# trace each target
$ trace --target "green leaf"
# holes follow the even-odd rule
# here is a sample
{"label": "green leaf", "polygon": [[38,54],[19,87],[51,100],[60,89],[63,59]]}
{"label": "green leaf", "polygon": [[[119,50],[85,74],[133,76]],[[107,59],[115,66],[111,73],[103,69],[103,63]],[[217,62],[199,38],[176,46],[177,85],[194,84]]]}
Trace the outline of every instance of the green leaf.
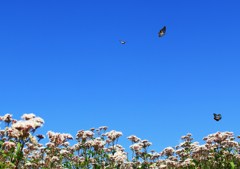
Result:
{"label": "green leaf", "polygon": [[230,162],[231,168],[231,169],[235,169],[235,165],[234,162]]}
{"label": "green leaf", "polygon": [[18,142],[17,145],[17,151],[20,151],[21,149],[21,143]]}

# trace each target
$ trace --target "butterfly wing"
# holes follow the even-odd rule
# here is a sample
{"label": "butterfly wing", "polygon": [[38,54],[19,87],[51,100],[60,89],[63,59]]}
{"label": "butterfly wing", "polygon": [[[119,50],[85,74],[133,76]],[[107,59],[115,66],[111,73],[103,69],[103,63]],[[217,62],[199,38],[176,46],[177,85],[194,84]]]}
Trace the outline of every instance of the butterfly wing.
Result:
{"label": "butterfly wing", "polygon": [[218,116],[220,121],[222,119],[222,115],[220,114]]}
{"label": "butterfly wing", "polygon": [[126,41],[120,40],[121,45],[122,44],[126,44]]}
{"label": "butterfly wing", "polygon": [[213,116],[214,114],[214,120],[218,121],[221,120],[222,117],[221,114],[215,114],[214,112]]}
{"label": "butterfly wing", "polygon": [[166,32],[166,26],[164,26],[159,32],[158,34],[160,38],[161,37],[164,36]]}

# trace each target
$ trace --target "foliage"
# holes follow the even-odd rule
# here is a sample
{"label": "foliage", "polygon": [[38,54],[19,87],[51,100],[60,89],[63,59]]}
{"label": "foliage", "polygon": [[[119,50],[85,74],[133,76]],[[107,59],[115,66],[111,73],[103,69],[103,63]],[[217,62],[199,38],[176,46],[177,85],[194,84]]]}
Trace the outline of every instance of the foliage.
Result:
{"label": "foliage", "polygon": [[182,137],[183,142],[175,147],[168,147],[160,152],[153,151],[149,152],[148,150],[152,143],[147,140],[143,140],[134,135],[127,137],[133,143],[130,147],[132,154],[131,159],[128,158],[128,154],[122,146],[118,144],[118,140],[122,135],[122,133],[114,130],[107,132],[107,127],[103,126],[96,129],[84,130],[79,130],[76,135],[76,143],[71,146],[68,140],[74,140],[70,134],[62,133],[57,133],[50,131],[47,134],[49,141],[44,146],[39,142],[45,137],[34,132],[43,125],[44,121],[39,117],[37,117],[33,114],[24,114],[19,121],[12,118],[11,114],[0,116],[0,121],[5,122],[5,129],[0,131],[0,168],[15,169],[63,169],[165,169],[235,169],[240,168],[240,144],[236,142],[232,132],[218,132],[209,135],[203,139],[206,143],[200,146],[198,142],[194,142],[190,133]]}

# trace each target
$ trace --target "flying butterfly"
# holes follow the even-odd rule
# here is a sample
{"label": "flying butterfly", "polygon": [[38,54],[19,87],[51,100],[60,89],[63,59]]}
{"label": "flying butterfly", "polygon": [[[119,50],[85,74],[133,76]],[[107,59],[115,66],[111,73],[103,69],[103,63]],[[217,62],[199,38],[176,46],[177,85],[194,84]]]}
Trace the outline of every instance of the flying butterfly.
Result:
{"label": "flying butterfly", "polygon": [[220,114],[215,114],[214,112],[213,116],[214,114],[214,120],[218,121],[222,119],[222,115]]}
{"label": "flying butterfly", "polygon": [[160,37],[164,36],[166,32],[166,26],[165,26],[159,31],[158,36]]}
{"label": "flying butterfly", "polygon": [[120,43],[124,45],[125,43],[126,45],[126,41],[120,40]]}

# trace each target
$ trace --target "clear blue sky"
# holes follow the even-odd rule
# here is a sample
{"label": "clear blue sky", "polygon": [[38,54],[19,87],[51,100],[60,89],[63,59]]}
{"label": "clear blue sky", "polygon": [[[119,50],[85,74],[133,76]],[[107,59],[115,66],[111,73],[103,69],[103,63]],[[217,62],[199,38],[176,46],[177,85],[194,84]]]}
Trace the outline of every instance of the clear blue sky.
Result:
{"label": "clear blue sky", "polygon": [[[239,135],[240,101],[240,50],[239,46],[240,42],[240,2],[236,0],[230,1],[208,0],[198,1],[180,1],[176,0],[164,1],[156,0],[148,1],[142,0],[70,1],[48,0],[34,1],[27,0],[23,1],[0,1],[0,114],[12,113],[18,120],[23,113],[34,113],[45,120],[45,126],[38,132],[45,134],[48,130],[69,133],[75,136],[77,130],[105,125],[112,129],[120,131],[124,134],[119,143],[128,148],[127,136],[134,134],[143,139],[147,139],[153,143],[153,149],[160,151],[165,147],[178,145],[179,138],[188,132],[192,133],[194,138],[199,142],[204,136],[217,131],[232,131]],[[165,25],[167,26],[167,32],[165,36],[159,39],[157,31]],[[213,120],[213,113],[222,113],[223,119],[219,123]],[[124,45],[119,44],[120,38],[128,42]]]}

